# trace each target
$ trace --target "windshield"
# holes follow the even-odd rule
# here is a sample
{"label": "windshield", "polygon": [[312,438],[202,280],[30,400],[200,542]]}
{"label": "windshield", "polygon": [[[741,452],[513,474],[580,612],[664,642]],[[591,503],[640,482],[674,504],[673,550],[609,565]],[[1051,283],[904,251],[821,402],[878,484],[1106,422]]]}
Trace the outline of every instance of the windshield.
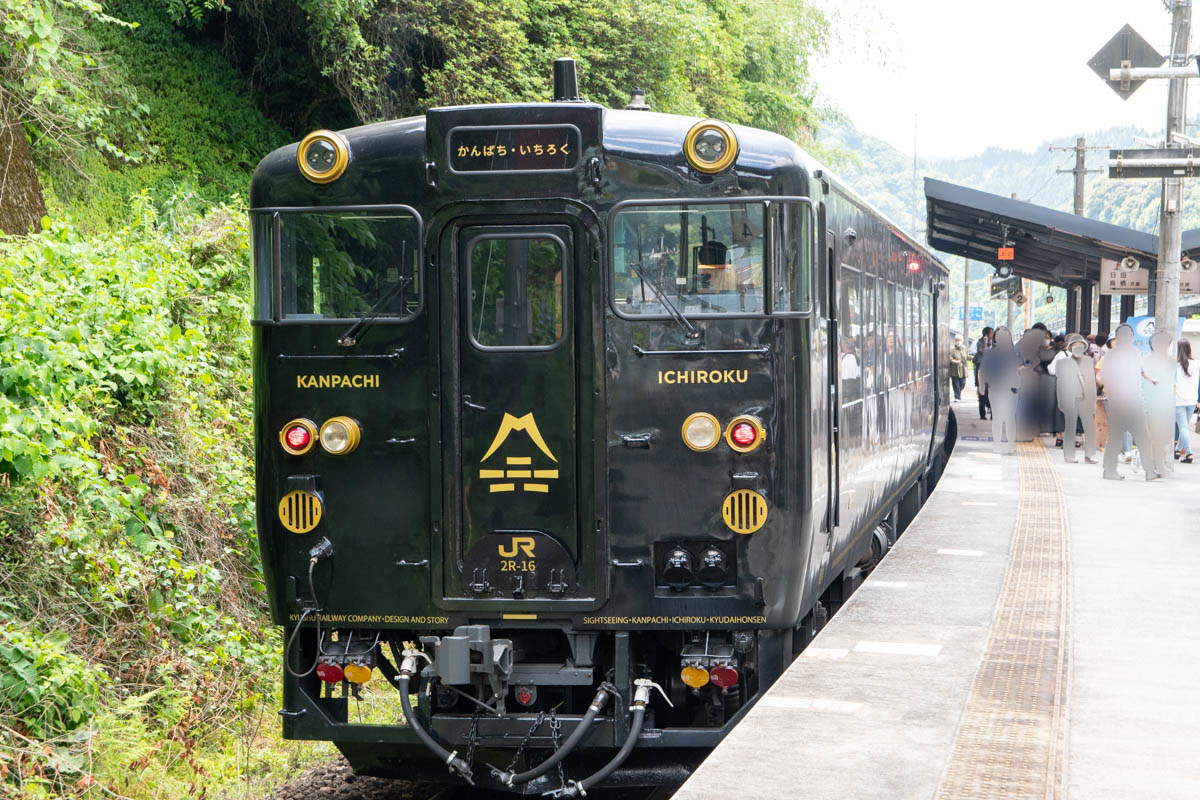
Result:
{"label": "windshield", "polygon": [[671,305],[685,316],[761,314],[764,310],[764,263],[766,207],[763,203],[714,204],[631,207],[619,211],[614,218],[614,302],[619,313],[631,315],[672,315]]}
{"label": "windshield", "polygon": [[280,246],[280,318],[285,319],[352,319],[368,314],[380,318],[408,318],[418,311],[421,296],[418,267],[420,224],[413,214],[402,211],[285,212],[279,216]]}

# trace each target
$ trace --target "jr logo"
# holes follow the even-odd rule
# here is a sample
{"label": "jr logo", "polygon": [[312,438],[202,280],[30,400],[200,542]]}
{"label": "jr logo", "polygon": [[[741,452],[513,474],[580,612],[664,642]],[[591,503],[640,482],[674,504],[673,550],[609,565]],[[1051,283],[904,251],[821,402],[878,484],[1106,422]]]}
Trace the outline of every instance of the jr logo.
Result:
{"label": "jr logo", "polygon": [[498,545],[498,554],[502,557],[509,558],[516,557],[519,553],[524,555],[527,558],[535,558],[535,550],[536,540],[531,537],[513,537],[507,547],[502,544]]}

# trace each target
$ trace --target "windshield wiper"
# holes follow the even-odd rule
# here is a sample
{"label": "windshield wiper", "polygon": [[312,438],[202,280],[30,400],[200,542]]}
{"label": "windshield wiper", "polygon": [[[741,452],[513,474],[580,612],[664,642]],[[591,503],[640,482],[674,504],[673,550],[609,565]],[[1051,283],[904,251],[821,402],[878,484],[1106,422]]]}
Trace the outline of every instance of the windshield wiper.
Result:
{"label": "windshield wiper", "polygon": [[379,315],[382,309],[393,299],[402,292],[405,287],[412,281],[411,277],[402,277],[395,286],[377,300],[375,304],[359,319],[339,337],[338,342],[339,346],[346,347],[354,346]]}
{"label": "windshield wiper", "polygon": [[647,279],[638,265],[629,265],[642,281],[644,285],[648,284],[657,298],[667,310],[670,316],[685,330],[686,336],[689,340],[698,340],[701,336],[700,332],[693,326],[657,284]]}

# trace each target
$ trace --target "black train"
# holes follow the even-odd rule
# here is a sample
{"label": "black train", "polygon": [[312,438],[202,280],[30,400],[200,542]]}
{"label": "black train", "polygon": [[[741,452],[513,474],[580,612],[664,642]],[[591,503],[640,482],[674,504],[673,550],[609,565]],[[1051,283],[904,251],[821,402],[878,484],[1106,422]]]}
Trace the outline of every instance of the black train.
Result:
{"label": "black train", "polygon": [[770,685],[904,528],[939,475],[955,435],[946,398],[948,324],[944,266],[784,138],[764,131],[642,110],[611,110],[576,98],[573,62],[556,62],[554,102],[431,109],[425,116],[309,136],[264,158],[253,179],[256,446],[259,536],[274,618],[287,635],[283,722],[288,738],[331,740],[363,774],[462,781],[529,794],[554,790],[575,797],[594,785],[676,783],[724,736],[750,702]]}

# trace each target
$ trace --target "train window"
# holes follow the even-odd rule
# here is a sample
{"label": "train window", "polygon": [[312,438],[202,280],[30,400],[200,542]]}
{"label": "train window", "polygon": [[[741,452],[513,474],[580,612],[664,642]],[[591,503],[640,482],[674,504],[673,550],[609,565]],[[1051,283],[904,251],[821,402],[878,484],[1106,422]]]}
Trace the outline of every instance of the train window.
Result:
{"label": "train window", "polygon": [[920,356],[919,351],[920,336],[919,323],[915,294],[911,288],[904,288],[907,319],[906,355],[907,359],[906,382],[912,382],[915,378]]}
{"label": "train window", "polygon": [[349,319],[370,314],[382,317],[407,318],[415,314],[420,305],[419,262],[420,221],[413,215],[403,212],[296,212],[279,214],[280,316],[284,319]]}
{"label": "train window", "polygon": [[766,208],[764,203],[633,206],[618,210],[613,219],[613,305],[621,315],[671,316],[676,311],[687,316],[758,315],[764,313],[764,243]]}
{"label": "train window", "polygon": [[472,338],[480,347],[517,348],[550,348],[561,340],[563,332],[565,246],[561,240],[546,233],[522,236],[479,236],[468,244],[471,295],[469,324]]}
{"label": "train window", "polygon": [[863,344],[861,357],[863,374],[863,391],[864,397],[870,397],[876,393],[875,377],[878,360],[876,342],[876,327],[877,317],[875,312],[877,307],[875,286],[876,282],[872,276],[863,274],[862,283],[863,322],[862,337]]}
{"label": "train window", "polygon": [[863,380],[862,343],[862,312],[859,281],[859,273],[843,266],[840,271],[839,294],[840,395],[842,404],[846,405],[862,399]]}
{"label": "train window", "polygon": [[931,306],[932,296],[923,292],[920,296],[921,304],[921,323],[925,333],[924,340],[925,356],[921,370],[922,375],[929,374],[932,360],[932,349],[935,333],[932,329]]}
{"label": "train window", "polygon": [[811,308],[812,242],[812,214],[810,208],[802,204],[783,203],[778,205],[776,213],[777,232],[772,261],[772,282],[774,298],[772,308],[774,312],[806,312]]}

